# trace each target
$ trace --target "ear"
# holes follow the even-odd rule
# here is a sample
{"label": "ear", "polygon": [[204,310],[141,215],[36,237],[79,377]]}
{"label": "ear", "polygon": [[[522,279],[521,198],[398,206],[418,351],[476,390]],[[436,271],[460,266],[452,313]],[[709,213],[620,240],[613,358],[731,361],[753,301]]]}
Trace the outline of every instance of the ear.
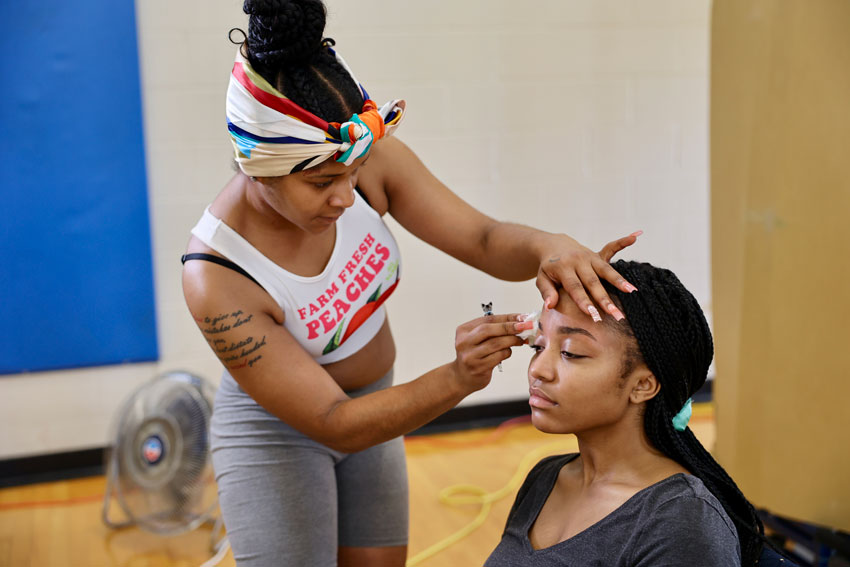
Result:
{"label": "ear", "polygon": [[647,369],[642,372],[638,372],[634,379],[632,390],[629,395],[630,401],[635,404],[640,404],[654,398],[660,391],[661,386],[659,380]]}

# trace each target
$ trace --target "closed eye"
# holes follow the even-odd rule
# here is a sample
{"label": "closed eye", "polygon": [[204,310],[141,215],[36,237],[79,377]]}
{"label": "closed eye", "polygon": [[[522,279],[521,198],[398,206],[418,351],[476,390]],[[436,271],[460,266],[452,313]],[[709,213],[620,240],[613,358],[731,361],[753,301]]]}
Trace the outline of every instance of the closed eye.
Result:
{"label": "closed eye", "polygon": [[575,360],[585,358],[587,357],[583,355],[578,355],[570,352],[568,351],[561,351],[561,355],[566,359]]}
{"label": "closed eye", "polygon": [[[569,351],[561,351],[560,353],[563,358],[569,360],[577,360],[582,359],[588,357],[585,355],[581,355],[573,353]],[[540,345],[530,344],[529,347],[537,354],[543,351],[546,347]]]}

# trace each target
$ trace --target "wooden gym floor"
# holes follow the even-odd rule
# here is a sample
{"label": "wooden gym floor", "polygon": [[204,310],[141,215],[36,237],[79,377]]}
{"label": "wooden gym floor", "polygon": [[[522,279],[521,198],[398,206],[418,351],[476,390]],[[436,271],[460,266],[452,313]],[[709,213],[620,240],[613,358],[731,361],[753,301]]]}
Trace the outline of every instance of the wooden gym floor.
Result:
{"label": "wooden gym floor", "polygon": [[[497,428],[481,429],[406,438],[410,484],[411,524],[409,562],[424,567],[466,567],[481,564],[497,543],[518,486],[530,467],[545,455],[576,451],[574,437],[547,435],[535,430],[526,418],[506,422]],[[197,567],[210,558],[210,528],[206,527],[179,536],[161,537],[133,528],[113,531],[102,525],[100,517],[105,481],[103,476],[0,489],[0,567]],[[482,515],[482,504],[472,503],[449,506],[439,501],[439,492],[455,484],[475,485],[480,491],[504,497],[495,501],[480,526],[464,536],[458,532]],[[714,441],[714,417],[711,404],[696,404],[690,426],[706,447],[712,449]],[[454,534],[460,539],[429,557],[420,555]],[[235,566],[232,556],[229,552],[218,565],[225,567]]]}

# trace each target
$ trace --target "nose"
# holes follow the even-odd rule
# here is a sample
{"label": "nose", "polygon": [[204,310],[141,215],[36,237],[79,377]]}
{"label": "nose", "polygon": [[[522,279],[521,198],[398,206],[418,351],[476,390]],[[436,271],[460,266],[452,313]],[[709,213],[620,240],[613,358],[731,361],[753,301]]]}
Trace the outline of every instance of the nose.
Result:
{"label": "nose", "polygon": [[546,348],[535,355],[529,364],[528,373],[530,381],[534,381],[538,380],[546,382],[550,382],[554,379],[555,373],[555,365],[550,353],[551,349]]}
{"label": "nose", "polygon": [[348,208],[352,206],[355,200],[354,191],[354,180],[349,178],[341,180],[329,198],[328,203],[334,207]]}

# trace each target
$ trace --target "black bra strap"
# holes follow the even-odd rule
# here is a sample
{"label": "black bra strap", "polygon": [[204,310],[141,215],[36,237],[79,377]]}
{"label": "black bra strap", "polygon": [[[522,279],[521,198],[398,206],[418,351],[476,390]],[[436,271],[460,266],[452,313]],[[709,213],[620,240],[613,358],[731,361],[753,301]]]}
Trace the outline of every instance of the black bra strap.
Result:
{"label": "black bra strap", "polygon": [[371,205],[371,204],[365,194],[360,188],[358,185],[355,185],[355,191],[357,192],[370,208],[374,208]]}
{"label": "black bra strap", "polygon": [[189,260],[205,260],[231,269],[245,276],[258,285],[262,285],[241,267],[231,261],[221,257],[204,253],[191,253],[181,256],[181,263],[184,263]]}

